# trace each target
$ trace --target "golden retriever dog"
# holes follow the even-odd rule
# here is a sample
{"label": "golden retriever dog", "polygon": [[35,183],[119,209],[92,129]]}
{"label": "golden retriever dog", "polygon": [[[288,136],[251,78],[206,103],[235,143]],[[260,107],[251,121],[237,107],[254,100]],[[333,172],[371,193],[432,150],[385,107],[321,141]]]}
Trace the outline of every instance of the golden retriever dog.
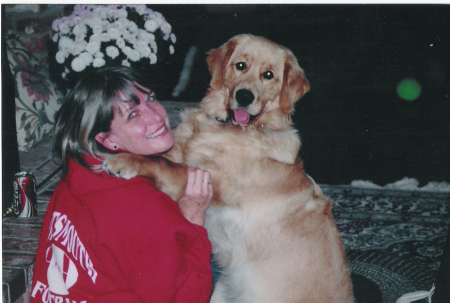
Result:
{"label": "golden retriever dog", "polygon": [[143,157],[125,153],[110,156],[104,163],[104,170],[127,179],[139,175],[154,179],[158,187],[177,201],[184,191],[187,167],[199,167],[211,171],[214,189],[212,205],[207,211],[205,223],[213,249],[214,260],[220,265],[222,272],[212,295],[211,302],[263,302],[348,303],[354,301],[349,271],[346,262],[344,248],[332,215],[332,202],[323,195],[318,185],[304,172],[302,160],[297,157],[301,143],[298,135],[291,122],[294,103],[309,90],[309,83],[291,51],[264,38],[251,35],[237,35],[217,49],[209,51],[207,61],[212,78],[207,94],[201,102],[199,109],[187,109],[182,115],[182,123],[174,130],[176,145],[163,157]]}

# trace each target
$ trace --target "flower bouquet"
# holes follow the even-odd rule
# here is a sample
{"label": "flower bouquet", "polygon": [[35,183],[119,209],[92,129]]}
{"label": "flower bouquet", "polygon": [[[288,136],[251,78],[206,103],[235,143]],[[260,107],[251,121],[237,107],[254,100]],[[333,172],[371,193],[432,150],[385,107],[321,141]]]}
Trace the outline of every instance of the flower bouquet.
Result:
{"label": "flower bouquet", "polygon": [[176,37],[172,32],[172,27],[165,19],[162,14],[149,9],[143,4],[138,5],[75,5],[71,15],[54,20],[52,24],[54,35],[52,39],[56,46],[50,60],[54,65],[52,72],[62,81],[58,81],[64,90],[69,89],[84,71],[105,66],[129,66],[141,71],[150,70],[159,62],[165,60],[167,56],[173,54]]}

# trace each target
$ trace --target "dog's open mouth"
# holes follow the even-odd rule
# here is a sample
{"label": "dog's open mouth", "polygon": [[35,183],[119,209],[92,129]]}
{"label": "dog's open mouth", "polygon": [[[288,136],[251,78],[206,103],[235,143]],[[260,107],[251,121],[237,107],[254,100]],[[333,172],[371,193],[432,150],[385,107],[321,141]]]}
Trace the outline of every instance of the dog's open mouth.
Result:
{"label": "dog's open mouth", "polygon": [[253,122],[259,118],[262,112],[260,114],[256,115],[251,115],[246,111],[244,109],[240,108],[235,110],[228,109],[228,115],[230,119],[234,121],[240,125],[245,125],[249,124]]}

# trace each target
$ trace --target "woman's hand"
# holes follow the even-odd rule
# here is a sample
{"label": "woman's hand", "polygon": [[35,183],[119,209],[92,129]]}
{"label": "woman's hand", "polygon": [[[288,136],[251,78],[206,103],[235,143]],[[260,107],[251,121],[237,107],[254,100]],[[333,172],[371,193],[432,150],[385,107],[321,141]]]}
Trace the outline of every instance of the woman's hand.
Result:
{"label": "woman's hand", "polygon": [[208,171],[200,169],[188,168],[188,180],[184,195],[178,201],[178,205],[184,217],[193,224],[203,226],[206,211],[210,205],[213,194],[213,190],[211,176]]}

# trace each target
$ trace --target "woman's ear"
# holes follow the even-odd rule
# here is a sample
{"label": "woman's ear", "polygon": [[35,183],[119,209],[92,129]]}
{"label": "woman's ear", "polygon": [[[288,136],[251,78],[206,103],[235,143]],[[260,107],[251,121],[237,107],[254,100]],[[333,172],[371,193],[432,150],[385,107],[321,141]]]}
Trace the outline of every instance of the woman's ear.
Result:
{"label": "woman's ear", "polygon": [[96,135],[95,136],[95,140],[99,143],[104,147],[110,150],[116,150],[120,147],[118,145],[111,140],[111,138],[108,133],[101,132]]}

